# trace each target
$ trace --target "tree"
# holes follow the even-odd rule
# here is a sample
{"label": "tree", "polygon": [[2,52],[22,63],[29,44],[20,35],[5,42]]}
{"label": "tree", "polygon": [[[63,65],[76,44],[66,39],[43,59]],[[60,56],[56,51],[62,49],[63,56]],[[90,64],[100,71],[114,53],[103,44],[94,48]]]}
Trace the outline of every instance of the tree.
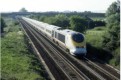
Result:
{"label": "tree", "polygon": [[111,64],[115,66],[119,66],[120,62],[120,4],[119,6],[120,2],[118,1],[113,3],[112,3],[108,9],[106,13],[106,17],[107,27],[107,33],[103,36],[102,45],[104,47],[111,52],[114,57],[110,62]]}
{"label": "tree", "polygon": [[69,27],[69,20],[67,16],[62,14],[59,14],[55,16],[55,18],[57,21],[56,22],[57,26],[59,26],[63,28],[65,28]]}
{"label": "tree", "polygon": [[72,29],[76,31],[84,33],[85,32],[87,27],[87,23],[86,19],[79,16],[72,16],[70,17],[70,21],[71,29]]}
{"label": "tree", "polygon": [[45,17],[46,19],[47,17],[43,15],[39,17],[39,21],[44,21]]}
{"label": "tree", "polygon": [[56,25],[57,26],[56,22],[58,21],[53,17],[45,17],[44,20],[44,22],[49,24]]}
{"label": "tree", "polygon": [[64,28],[67,28],[69,25],[69,18],[68,20],[67,16],[61,14],[57,14],[59,15],[55,15],[54,17],[44,17],[44,22],[54,25]]}
{"label": "tree", "polygon": [[103,46],[107,48],[108,50],[113,51],[117,48],[119,47],[120,41],[120,8],[118,4],[121,4],[119,2],[115,2],[111,4],[106,13],[106,18],[107,28],[107,32],[103,38],[102,45]]}
{"label": "tree", "polygon": [[20,12],[29,12],[24,8],[23,8],[18,11]]}
{"label": "tree", "polygon": [[1,25],[0,24],[1,29],[1,33],[5,32],[4,31],[4,27],[6,27],[6,26],[5,22],[3,18],[0,19]]}

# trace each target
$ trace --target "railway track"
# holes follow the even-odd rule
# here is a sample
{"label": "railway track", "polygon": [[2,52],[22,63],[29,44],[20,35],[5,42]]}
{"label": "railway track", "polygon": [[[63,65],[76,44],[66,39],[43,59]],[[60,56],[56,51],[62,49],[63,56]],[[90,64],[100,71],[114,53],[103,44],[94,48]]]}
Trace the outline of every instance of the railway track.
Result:
{"label": "railway track", "polygon": [[[40,54],[47,66],[50,66],[48,67],[51,73],[53,74],[54,78],[55,79],[51,78],[53,80],[58,79],[56,80],[66,79],[66,77],[62,75],[60,71],[54,66],[52,65],[54,65],[52,61],[48,55],[46,54],[42,54],[45,53],[45,49],[44,51],[43,47],[41,47],[34,37],[33,38],[33,34],[32,36],[29,31],[26,29],[25,30],[25,26],[23,22],[21,21],[23,20],[19,20],[19,21],[23,27],[23,31],[24,29],[25,33],[27,33],[27,34],[35,46],[38,51],[39,55]],[[51,69],[50,70],[50,68],[51,68]],[[55,73],[56,73],[56,74],[55,75]]]}
{"label": "railway track", "polygon": [[[29,31],[33,34],[36,34],[36,38],[37,38],[39,42],[40,40],[42,44],[43,42],[43,48],[45,45],[47,49],[51,48],[51,49],[48,53],[49,56],[52,56],[50,57],[54,60],[52,61],[56,60],[55,63],[57,63],[59,68],[63,71],[61,72],[64,73],[67,77],[65,78],[69,79],[73,79],[78,80],[78,79],[87,80],[119,80],[119,77],[117,77],[104,70],[97,65],[96,65],[92,62],[86,58],[83,59],[85,60],[80,60],[72,56],[71,56],[64,51],[66,50],[64,50],[59,46],[58,48],[57,45],[52,42],[50,41],[52,40],[47,39],[46,36],[42,35],[39,31],[35,30],[33,29],[35,28],[29,27],[33,25],[31,25],[27,23],[23,23],[26,24],[27,27],[27,24],[29,29],[27,30]],[[70,66],[72,68],[67,68],[66,66]],[[64,67],[63,64],[66,64]],[[41,38],[40,36],[41,34]],[[49,54],[50,53],[52,54]]]}
{"label": "railway track", "polygon": [[[93,72],[93,70],[92,70],[90,72],[86,70],[82,66],[79,67],[78,65],[75,66],[73,65],[75,69],[77,67],[78,69],[76,69],[78,72],[82,72],[82,71],[85,72],[87,74],[85,75],[82,73],[81,75],[84,75],[84,77],[86,78],[86,80],[88,80],[88,79],[93,79],[94,80],[94,79],[104,79],[103,77],[100,76],[100,75],[97,75],[98,74]],[[66,59],[66,61],[68,61],[68,63],[70,63],[72,65],[73,63],[71,61],[73,60],[70,61],[70,60]],[[55,46],[55,49],[60,55],[62,56],[61,53],[58,52],[59,50],[56,48],[56,46]],[[48,43],[48,41],[46,43],[48,43],[47,45],[51,43]],[[79,68],[83,70],[79,70]],[[38,35],[39,38],[40,34]],[[46,40],[44,40],[45,42]],[[74,72],[72,72],[74,74]],[[35,33],[36,33],[36,30]],[[93,75],[93,74],[95,74]],[[88,75],[86,76],[86,75]],[[33,29],[32,29],[33,30]],[[46,39],[46,38],[45,38]],[[65,54],[65,53],[64,53]],[[78,66],[78,67],[77,66]],[[84,67],[85,67],[85,66]],[[91,73],[90,73],[91,72]],[[93,73],[93,74],[92,73]],[[95,76],[94,76],[95,75]]]}
{"label": "railway track", "polygon": [[115,69],[111,66],[110,66],[107,64],[95,58],[92,58],[86,57],[86,59],[95,65],[101,67],[102,68],[111,74],[117,77],[118,78],[120,78],[120,71],[116,69]]}
{"label": "railway track", "polygon": [[[83,76],[78,73],[62,56],[58,55],[58,53],[54,49],[52,50],[52,48],[51,48],[51,50],[47,48],[50,48],[49,46],[47,46],[48,44],[45,44],[46,43],[40,42],[43,43],[43,45],[41,44],[41,46],[43,46],[44,49],[46,48],[44,46],[46,46],[47,49],[49,50],[46,50],[46,51],[53,61],[54,61],[55,65],[57,65],[62,71],[66,75],[66,78],[65,79],[68,79],[71,80],[72,79],[72,80],[87,80],[85,78],[83,78]],[[26,27],[27,30],[30,31],[30,32],[34,36],[34,38],[36,38],[37,41],[39,42],[40,41],[40,39],[38,39],[34,36],[35,33],[34,34],[30,31],[30,27],[29,30]],[[24,24],[25,26],[27,26],[27,25],[25,25],[25,23]],[[37,35],[37,34],[36,35]],[[52,46],[51,46],[52,47]],[[50,54],[51,53],[51,54]],[[62,78],[61,79],[62,79]]]}
{"label": "railway track", "polygon": [[[84,61],[88,66],[92,67],[95,71],[97,71],[98,73],[102,74],[102,76],[104,76],[105,78],[109,80],[113,79],[112,80],[119,80],[120,79],[120,74],[117,73],[116,71],[115,72],[114,71],[112,71],[112,69],[108,68],[108,66],[107,67],[105,66],[105,64],[104,64],[102,66],[93,62],[91,60],[85,57],[83,58],[86,60]],[[104,66],[106,67],[104,68]],[[109,69],[107,70],[107,68]],[[105,69],[106,68],[106,69]],[[111,71],[110,70],[111,70]],[[112,72],[111,71],[112,71]],[[107,77],[107,78],[106,78]],[[109,78],[108,78],[109,77]]]}
{"label": "railway track", "polygon": [[[84,63],[83,64],[85,64],[89,66],[95,71],[99,73],[101,74],[99,75],[101,75],[105,78],[103,79],[111,80],[118,80],[119,78],[120,77],[116,77],[103,69],[94,63],[89,60],[90,59],[85,58],[85,60],[84,61],[80,61]],[[76,62],[78,62],[77,59]],[[94,72],[91,70],[90,70],[90,71]],[[96,74],[98,73],[94,73]],[[102,79],[104,78],[100,78]],[[64,54],[65,54],[65,53],[64,52]],[[79,63],[81,64],[80,62]],[[85,67],[86,67],[86,66],[85,65]],[[98,77],[99,77],[100,76],[98,76]],[[97,76],[97,75],[96,75],[96,76]]]}

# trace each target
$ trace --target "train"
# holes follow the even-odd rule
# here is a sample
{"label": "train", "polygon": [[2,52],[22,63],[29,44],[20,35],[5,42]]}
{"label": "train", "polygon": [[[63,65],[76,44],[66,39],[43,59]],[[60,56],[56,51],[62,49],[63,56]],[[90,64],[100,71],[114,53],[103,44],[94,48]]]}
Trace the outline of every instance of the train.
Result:
{"label": "train", "polygon": [[47,23],[42,22],[32,19],[25,17],[21,17],[22,19],[33,26],[33,27],[39,31],[40,31],[47,36],[48,36],[48,38],[52,40],[52,41],[60,46],[72,55],[76,56],[78,55],[85,56],[87,52],[86,46],[86,42],[84,34],[68,29],[64,29],[60,27],[53,25],[51,25]]}

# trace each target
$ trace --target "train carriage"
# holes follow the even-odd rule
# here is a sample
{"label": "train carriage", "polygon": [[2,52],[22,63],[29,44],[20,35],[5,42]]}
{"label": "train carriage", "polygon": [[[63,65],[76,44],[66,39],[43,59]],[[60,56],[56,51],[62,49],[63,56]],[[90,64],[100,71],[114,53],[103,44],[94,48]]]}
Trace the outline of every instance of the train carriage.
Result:
{"label": "train carriage", "polygon": [[21,18],[23,19],[34,26],[36,29],[42,32],[48,36],[50,38],[56,43],[59,45],[61,45],[65,48],[67,48],[65,49],[71,53],[69,54],[76,55],[86,55],[87,52],[86,47],[86,43],[84,35],[81,33],[67,29],[63,29],[60,27],[52,25],[50,25],[46,23],[41,22],[39,21],[24,17]]}

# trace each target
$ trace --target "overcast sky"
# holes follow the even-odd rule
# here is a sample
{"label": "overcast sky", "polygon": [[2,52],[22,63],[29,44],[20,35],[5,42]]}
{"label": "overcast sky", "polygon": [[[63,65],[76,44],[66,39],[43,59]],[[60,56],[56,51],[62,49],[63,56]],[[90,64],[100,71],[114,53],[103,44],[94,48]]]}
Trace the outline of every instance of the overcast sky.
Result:
{"label": "overcast sky", "polygon": [[0,12],[14,12],[18,11],[22,8],[24,7],[25,8],[29,11],[37,12],[52,11],[81,11],[81,12],[85,11],[100,12],[105,12],[109,6],[109,4],[110,6],[112,2],[113,2],[117,0],[0,0]]}

